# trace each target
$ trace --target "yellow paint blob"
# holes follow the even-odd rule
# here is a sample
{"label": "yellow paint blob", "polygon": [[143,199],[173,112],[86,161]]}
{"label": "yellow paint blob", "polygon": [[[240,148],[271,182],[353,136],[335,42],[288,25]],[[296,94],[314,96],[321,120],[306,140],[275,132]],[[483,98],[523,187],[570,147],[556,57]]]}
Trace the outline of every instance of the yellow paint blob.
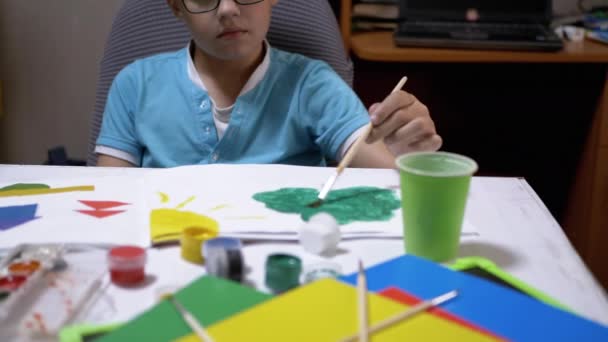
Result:
{"label": "yellow paint blob", "polygon": [[163,208],[151,210],[150,217],[150,226],[151,242],[158,243],[172,241],[177,241],[180,237],[184,229],[190,227],[202,227],[219,233],[219,225],[217,221],[209,217],[188,211],[180,211],[175,209]]}

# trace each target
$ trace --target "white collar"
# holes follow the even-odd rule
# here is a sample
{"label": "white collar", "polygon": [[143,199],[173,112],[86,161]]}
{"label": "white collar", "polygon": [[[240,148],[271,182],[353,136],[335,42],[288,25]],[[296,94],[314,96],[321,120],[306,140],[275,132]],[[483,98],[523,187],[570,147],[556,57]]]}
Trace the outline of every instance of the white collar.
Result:
{"label": "white collar", "polygon": [[[267,40],[264,40],[265,50],[265,54],[262,63],[258,66],[244,86],[239,95],[245,94],[259,84],[264,77],[269,67],[270,61],[270,46]],[[187,69],[188,75],[190,79],[193,83],[204,91],[208,91],[207,90],[196,69],[190,52],[192,41],[190,41],[187,47]]]}

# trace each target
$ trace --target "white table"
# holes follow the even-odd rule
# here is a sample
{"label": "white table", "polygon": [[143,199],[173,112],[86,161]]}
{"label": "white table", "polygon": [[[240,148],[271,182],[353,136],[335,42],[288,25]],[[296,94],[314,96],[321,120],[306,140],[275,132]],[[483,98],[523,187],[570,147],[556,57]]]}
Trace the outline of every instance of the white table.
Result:
{"label": "white table", "polygon": [[[608,298],[605,292],[592,276],[564,234],[561,228],[536,194],[525,180],[516,178],[494,178],[474,177],[465,218],[477,228],[479,235],[462,237],[460,256],[482,256],[492,260],[503,269],[560,301],[581,315],[604,324],[608,324]],[[98,323],[128,320],[154,304],[161,288],[169,286],[181,287],[205,273],[204,268],[182,261],[178,247],[150,248],[147,269],[150,279],[147,285],[134,289],[119,288],[109,284],[101,301],[107,305],[99,305],[89,313],[88,320]],[[354,272],[359,257],[367,267],[403,254],[403,242],[399,240],[355,240],[340,242],[341,252],[330,258],[324,258],[307,253],[296,243],[261,242],[248,244],[244,247],[244,257],[249,270],[247,281],[262,290],[266,290],[263,284],[265,259],[268,254],[281,251],[300,256],[305,265],[328,260],[339,263],[344,274]],[[2,165],[0,169],[0,181],[4,182],[96,176],[103,175],[135,175],[145,173],[145,169],[128,169]]]}

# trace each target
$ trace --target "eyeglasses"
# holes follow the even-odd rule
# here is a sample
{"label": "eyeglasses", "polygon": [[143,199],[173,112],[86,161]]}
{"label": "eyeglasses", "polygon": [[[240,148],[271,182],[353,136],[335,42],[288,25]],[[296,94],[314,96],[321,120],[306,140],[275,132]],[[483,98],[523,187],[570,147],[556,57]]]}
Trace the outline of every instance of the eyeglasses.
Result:
{"label": "eyeglasses", "polygon": [[[218,8],[221,0],[182,0],[183,3],[187,11],[193,14],[198,14],[212,11]],[[232,0],[236,3],[240,5],[252,5],[263,1],[265,0]]]}

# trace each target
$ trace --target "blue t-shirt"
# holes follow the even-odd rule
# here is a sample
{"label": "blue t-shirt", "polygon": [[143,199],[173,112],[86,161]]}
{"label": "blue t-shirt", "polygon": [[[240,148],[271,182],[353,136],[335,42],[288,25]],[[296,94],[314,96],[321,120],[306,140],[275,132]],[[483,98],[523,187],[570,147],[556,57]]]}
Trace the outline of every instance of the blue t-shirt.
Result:
{"label": "blue t-shirt", "polygon": [[188,47],[175,52],[161,54],[135,61],[126,67],[116,76],[109,93],[97,145],[104,146],[123,151],[135,157],[143,167],[170,167],[183,165],[217,163],[239,163],[260,164],[271,163],[313,166],[324,165],[326,160],[335,160],[340,147],[353,132],[369,122],[367,111],[354,92],[326,63],[295,54],[271,48],[269,68],[259,83],[252,89],[238,97],[232,111],[228,127],[222,139],[218,140],[208,93],[193,83],[187,72]]}

